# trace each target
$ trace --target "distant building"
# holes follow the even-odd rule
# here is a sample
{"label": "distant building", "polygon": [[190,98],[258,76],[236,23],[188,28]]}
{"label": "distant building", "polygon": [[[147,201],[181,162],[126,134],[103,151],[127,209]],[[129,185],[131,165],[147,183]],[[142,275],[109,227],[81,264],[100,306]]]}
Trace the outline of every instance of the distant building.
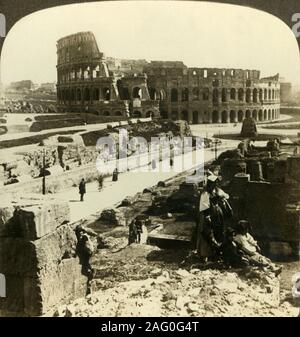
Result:
{"label": "distant building", "polygon": [[292,101],[292,84],[288,82],[281,82],[280,85],[280,99],[282,103],[288,103]]}
{"label": "distant building", "polygon": [[13,82],[9,85],[8,90],[11,91],[18,91],[23,92],[33,90],[35,89],[35,87],[34,83],[30,80],[25,80],[21,81]]}
{"label": "distant building", "polygon": [[188,67],[181,61],[163,61],[127,60],[111,58],[106,58],[99,48],[92,32],[81,32],[60,39],[57,43],[57,101],[59,110],[69,112],[80,112],[84,111],[106,116],[125,116],[129,114],[134,117],[146,117],[150,116],[168,118],[175,120],[182,119],[194,124],[203,123],[235,123],[251,117],[256,121],[274,120],[280,117],[280,91],[279,74],[261,79],[259,70],[228,69]]}
{"label": "distant building", "polygon": [[47,83],[42,83],[39,88],[38,90],[42,92],[47,92],[52,93],[56,92],[56,83],[54,82],[51,82]]}

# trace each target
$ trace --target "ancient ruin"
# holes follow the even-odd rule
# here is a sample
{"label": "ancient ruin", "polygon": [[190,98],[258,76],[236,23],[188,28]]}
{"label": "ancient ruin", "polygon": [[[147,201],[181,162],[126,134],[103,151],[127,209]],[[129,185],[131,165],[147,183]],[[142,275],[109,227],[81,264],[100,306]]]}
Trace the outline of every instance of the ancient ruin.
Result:
{"label": "ancient ruin", "polygon": [[265,121],[278,119],[280,114],[280,92],[279,75],[264,78],[260,78],[260,71],[254,70],[203,68],[188,68],[183,62],[132,60],[120,60],[106,57],[99,49],[95,38],[92,32],[81,32],[60,39],[57,44],[58,61],[57,66],[57,95],[59,111],[72,112],[88,112],[106,116],[112,116],[157,117],[187,120],[190,124],[207,123],[233,123],[242,122],[244,118],[252,117],[256,121]]}

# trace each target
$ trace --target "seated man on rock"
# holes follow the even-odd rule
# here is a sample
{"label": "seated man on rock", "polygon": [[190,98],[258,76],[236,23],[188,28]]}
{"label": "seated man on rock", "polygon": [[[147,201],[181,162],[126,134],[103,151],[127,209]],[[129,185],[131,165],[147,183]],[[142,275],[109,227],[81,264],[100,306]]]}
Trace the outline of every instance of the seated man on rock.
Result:
{"label": "seated man on rock", "polygon": [[244,255],[248,260],[250,265],[266,268],[268,270],[270,270],[276,274],[279,274],[281,271],[281,267],[276,266],[272,261],[264,256],[260,252],[260,248],[257,243],[249,232],[250,224],[247,220],[240,220],[235,231],[236,233],[233,238],[238,248],[242,251]]}
{"label": "seated man on rock", "polygon": [[243,251],[240,250],[238,246],[234,240],[234,234],[235,234],[234,230],[230,227],[228,227],[225,234],[225,238],[222,247],[222,251],[223,259],[226,265],[234,268],[238,268],[245,267],[249,266],[249,262],[248,260],[244,255]]}

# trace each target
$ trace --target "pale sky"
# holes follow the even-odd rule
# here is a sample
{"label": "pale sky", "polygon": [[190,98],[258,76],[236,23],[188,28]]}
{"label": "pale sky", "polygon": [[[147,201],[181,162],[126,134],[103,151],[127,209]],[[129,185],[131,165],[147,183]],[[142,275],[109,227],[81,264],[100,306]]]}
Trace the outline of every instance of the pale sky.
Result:
{"label": "pale sky", "polygon": [[30,79],[37,83],[56,81],[56,42],[59,38],[81,31],[92,31],[95,35],[99,48],[105,55],[120,58],[155,60],[174,60],[183,61],[187,66],[253,69],[261,70],[262,76],[279,74],[295,84],[300,84],[300,62],[297,42],[292,32],[287,25],[277,18],[267,13],[246,7],[203,2],[175,1],[119,1],[115,2],[99,2],[61,6],[37,12],[22,19],[14,26],[5,39],[1,59],[1,77],[4,84],[19,80]]}

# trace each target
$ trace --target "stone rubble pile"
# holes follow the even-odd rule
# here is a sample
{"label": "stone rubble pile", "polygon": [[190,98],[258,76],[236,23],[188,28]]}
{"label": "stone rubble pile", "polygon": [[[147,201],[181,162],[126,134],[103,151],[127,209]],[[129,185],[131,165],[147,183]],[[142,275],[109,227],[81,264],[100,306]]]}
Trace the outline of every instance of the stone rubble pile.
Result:
{"label": "stone rubble pile", "polygon": [[96,317],[103,316],[225,316],[297,316],[297,309],[287,302],[280,303],[278,278],[261,271],[253,271],[240,277],[236,272],[226,271],[192,269],[188,271],[184,269],[170,270],[155,268],[150,271],[151,277],[144,280],[133,280],[117,284],[111,288],[100,290],[84,298],[76,300],[70,304],[61,306],[48,315],[69,317],[68,316]]}

